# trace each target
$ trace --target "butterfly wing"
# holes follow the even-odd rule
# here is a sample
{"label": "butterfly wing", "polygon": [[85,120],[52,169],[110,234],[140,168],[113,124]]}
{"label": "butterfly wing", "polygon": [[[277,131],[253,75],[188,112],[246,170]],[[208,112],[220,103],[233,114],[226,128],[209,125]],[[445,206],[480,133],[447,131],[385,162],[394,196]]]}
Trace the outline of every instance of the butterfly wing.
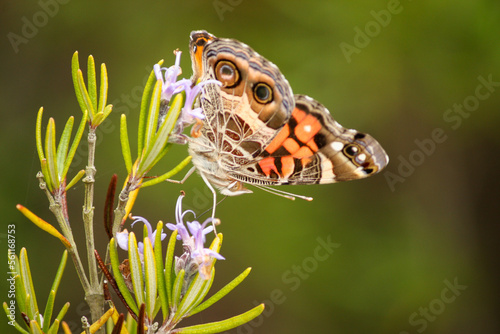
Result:
{"label": "butterfly wing", "polygon": [[[198,47],[191,50],[193,59],[195,63],[195,78],[197,72],[202,72],[201,81],[214,80],[220,81],[223,85],[209,84],[204,87],[200,103],[205,115],[204,125],[201,131],[203,138],[207,138],[215,146],[215,150],[221,154],[221,159],[234,168],[245,160],[249,162],[262,153],[264,149],[273,139],[278,131],[285,126],[289,120],[294,107],[293,93],[287,81],[276,66],[246,45],[233,39],[213,38],[198,32],[190,45]],[[198,55],[200,48],[199,44],[203,44],[203,54],[201,60]],[[239,162],[233,164],[233,157],[237,157]]]}
{"label": "butterfly wing", "polygon": [[247,183],[267,184],[269,185],[331,183],[363,178],[381,171],[388,164],[388,157],[381,145],[371,136],[352,129],[346,129],[336,122],[324,106],[310,97],[303,95],[295,95],[295,107],[287,124],[282,128],[259,156],[253,161],[245,165],[238,171],[231,173],[233,177]]}
{"label": "butterfly wing", "polygon": [[193,76],[191,78],[194,84],[196,84],[199,78],[200,79],[204,72],[203,63],[202,59],[204,50],[206,44],[211,41],[217,39],[214,35],[203,30],[191,32],[190,37],[189,50],[192,63]]}
{"label": "butterfly wing", "polygon": [[199,102],[206,116],[199,137],[191,139],[189,150],[193,158],[193,163],[204,177],[227,195],[235,195],[246,192],[243,183],[265,185],[331,183],[363,178],[378,172],[388,164],[388,158],[380,144],[371,136],[351,129],[346,129],[336,122],[325,107],[316,101],[304,95],[294,95],[287,81],[276,66],[243,43],[232,39],[218,38],[204,31],[196,31],[191,34],[190,50],[193,63],[193,82],[217,79],[222,85],[206,84]]}

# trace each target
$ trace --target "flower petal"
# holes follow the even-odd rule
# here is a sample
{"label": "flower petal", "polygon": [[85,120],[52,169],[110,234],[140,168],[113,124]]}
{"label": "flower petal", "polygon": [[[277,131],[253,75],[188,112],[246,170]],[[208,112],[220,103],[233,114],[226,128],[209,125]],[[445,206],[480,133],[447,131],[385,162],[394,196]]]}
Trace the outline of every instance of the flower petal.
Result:
{"label": "flower petal", "polygon": [[136,222],[140,222],[139,221],[144,223],[144,225],[146,225],[148,232],[148,236],[150,239],[151,240],[154,240],[152,239],[151,238],[152,234],[152,229],[151,225],[148,220],[140,216],[134,216],[131,218],[135,219],[133,223],[131,225],[132,228]]}
{"label": "flower petal", "polygon": [[124,250],[128,251],[128,245],[129,233],[127,229],[126,229],[121,232],[117,232],[116,235],[116,240],[119,247]]}

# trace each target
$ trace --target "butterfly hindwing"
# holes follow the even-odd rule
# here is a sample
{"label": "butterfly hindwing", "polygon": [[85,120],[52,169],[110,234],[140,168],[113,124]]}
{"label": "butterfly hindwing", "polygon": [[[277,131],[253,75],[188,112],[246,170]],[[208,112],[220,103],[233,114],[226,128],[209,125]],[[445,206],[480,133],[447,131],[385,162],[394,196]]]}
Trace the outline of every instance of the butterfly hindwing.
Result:
{"label": "butterfly hindwing", "polygon": [[295,95],[295,107],[287,124],[279,131],[260,156],[256,157],[254,161],[242,167],[243,177],[253,179],[260,184],[301,184],[330,183],[358,179],[368,176],[384,168],[388,161],[387,156],[378,142],[372,136],[350,129],[346,129],[336,122],[325,107],[310,97],[303,95]]}

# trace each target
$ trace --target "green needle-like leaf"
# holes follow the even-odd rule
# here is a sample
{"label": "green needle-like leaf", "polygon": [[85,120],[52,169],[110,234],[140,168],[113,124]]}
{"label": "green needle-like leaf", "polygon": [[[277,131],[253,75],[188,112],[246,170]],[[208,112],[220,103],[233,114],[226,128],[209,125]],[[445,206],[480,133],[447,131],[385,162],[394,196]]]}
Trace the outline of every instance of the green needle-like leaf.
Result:
{"label": "green needle-like leaf", "polygon": [[104,117],[105,118],[107,118],[112,111],[113,105],[110,104],[106,106],[103,111]]}
{"label": "green needle-like leaf", "polygon": [[32,334],[44,334],[41,328],[39,322],[35,320],[31,320],[30,323],[30,330]]}
{"label": "green needle-like leaf", "polygon": [[171,102],[168,113],[164,121],[156,133],[153,141],[154,145],[150,151],[151,151],[150,155],[156,157],[150,165],[153,166],[167,153],[169,145],[168,144],[168,139],[173,130],[176,123],[177,119],[181,113],[184,102],[184,93],[175,95],[175,96]]}
{"label": "green needle-like leaf", "polygon": [[129,259],[129,263],[131,275],[132,284],[137,304],[140,305],[145,303],[144,289],[143,272],[138,249],[136,238],[134,233],[130,231],[129,238],[128,251]]}
{"label": "green needle-like leaf", "polygon": [[176,239],[178,233],[175,229],[170,237],[167,249],[165,261],[165,283],[167,291],[168,300],[168,304],[171,309],[173,306],[173,296],[172,292],[173,286],[173,279],[172,274],[173,276],[174,258],[174,254]]}
{"label": "green needle-like leaf", "polygon": [[78,80],[79,63],[78,56],[78,51],[77,51],[73,54],[72,61],[72,76],[74,87],[75,93],[82,112],[85,112],[86,108],[82,92],[79,85]]}
{"label": "green needle-like leaf", "polygon": [[210,279],[206,280],[198,273],[192,281],[187,291],[183,297],[181,301],[177,311],[174,316],[174,322],[176,322],[183,318],[188,313],[205,297],[213,282],[214,276],[214,271],[212,267],[211,275]]}
{"label": "green needle-like leaf", "polygon": [[176,95],[171,103],[169,111],[164,122],[162,123],[153,140],[153,145],[151,149],[149,149],[145,155],[149,157],[155,157],[148,165],[151,167],[148,170],[158,163],[159,160],[167,153],[170,148],[171,144],[168,144],[168,140],[173,130],[177,120],[181,112],[184,101],[184,93]]}
{"label": "green needle-like leaf", "polygon": [[[112,333],[115,326],[114,322],[113,321],[112,316],[111,318],[107,320],[105,329],[104,333]],[[126,324],[122,323],[122,327],[125,327],[125,325]]]}
{"label": "green needle-like leaf", "polygon": [[168,295],[166,287],[163,262],[162,255],[161,232],[163,227],[163,224],[160,220],[157,225],[155,240],[154,252],[156,269],[158,286],[158,293],[160,300],[162,311],[163,316],[163,320],[167,319],[169,311],[168,310]]}
{"label": "green needle-like leaf", "polygon": [[97,112],[98,111],[97,106],[97,91],[96,76],[95,63],[94,59],[92,55],[89,55],[87,65],[88,88],[88,93],[90,98],[92,102],[92,106],[95,112]]}
{"label": "green needle-like leaf", "polygon": [[191,156],[186,157],[184,160],[171,170],[164,174],[160,176],[147,181],[141,184],[141,188],[154,185],[163,182],[168,179],[169,179],[175,175],[188,165],[192,158]]}
{"label": "green needle-like leaf", "polygon": [[15,272],[18,274],[13,277],[15,278],[16,298],[17,305],[19,310],[25,310],[26,308],[25,299],[26,301],[26,296],[25,294],[26,292],[23,287],[23,283],[21,277],[19,273],[21,272],[20,262],[18,257],[16,254],[15,259]]}
{"label": "green needle-like leaf", "polygon": [[128,314],[127,312],[126,327],[128,333],[138,333],[137,326],[138,328],[137,323],[132,317],[129,312]]}
{"label": "green needle-like leaf", "polygon": [[70,182],[65,186],[66,192],[69,189],[79,181],[85,174],[85,170],[80,170]]}
{"label": "green needle-like leaf", "polygon": [[104,110],[106,106],[107,101],[108,87],[108,78],[106,65],[103,62],[101,65],[101,74],[100,89],[99,104],[97,110],[98,112],[102,112],[107,116]]}
{"label": "green needle-like leaf", "polygon": [[43,149],[42,136],[41,131],[42,133],[42,125],[43,107],[41,107],[38,112],[37,114],[36,125],[36,144],[38,155],[41,163],[41,161],[45,158]]}
{"label": "green needle-like leaf", "polygon": [[156,157],[154,153],[150,153],[152,149],[155,144],[154,142],[156,133],[160,102],[161,95],[162,83],[160,80],[157,80],[156,84],[155,84],[151,98],[146,125],[144,148],[145,148],[145,152],[142,158],[141,163],[139,166],[140,175],[141,174],[148,171],[150,167],[151,163]]}
{"label": "green needle-like leaf", "polygon": [[70,306],[70,303],[68,302],[66,303],[65,303],[58,314],[56,318],[58,321],[62,321],[63,318],[66,314]]}
{"label": "green needle-like leaf", "polygon": [[[157,163],[166,152],[164,149],[168,142],[168,139],[175,125],[177,119],[181,112],[184,99],[182,94],[177,94],[174,98],[166,119],[161,125],[158,131],[154,136],[154,138],[146,148],[145,157],[143,161],[141,170],[147,172]],[[156,116],[155,123],[157,118]]]}
{"label": "green needle-like leaf", "polygon": [[49,327],[52,315],[54,304],[56,293],[54,290],[50,291],[49,296],[47,300],[45,311],[43,316],[44,322],[42,327],[42,331],[46,333],[49,329]]}
{"label": "green needle-like leaf", "polygon": [[22,281],[22,286],[28,301],[26,311],[25,311],[30,319],[37,319],[35,318],[39,313],[32,278],[28,260],[26,248],[22,247],[20,254],[20,267],[21,271],[20,274]]}
{"label": "green needle-like leaf", "polygon": [[42,159],[41,164],[42,173],[44,177],[46,184],[50,192],[52,192],[54,191],[53,184],[51,180],[50,173],[48,168],[47,159],[43,158],[45,159]]}
{"label": "green needle-like leaf", "polygon": [[[28,316],[28,318],[31,318],[29,314],[33,314],[34,313],[31,309],[32,303],[32,299],[30,294],[29,294],[27,290],[25,295],[26,296],[25,301],[26,302],[24,302],[26,306],[25,310],[23,310]],[[23,286],[24,288],[24,283]]]}
{"label": "green needle-like leaf", "polygon": [[92,121],[92,125],[95,127],[96,127],[101,124],[104,119],[104,113],[102,112],[97,112],[94,117]]}
{"label": "green needle-like leaf", "polygon": [[147,236],[144,240],[144,258],[145,280],[146,307],[146,313],[150,319],[154,319],[154,313],[155,305],[157,297],[157,275],[154,256],[153,249],[151,242]]}
{"label": "green needle-like leaf", "polygon": [[120,265],[115,238],[112,238],[110,241],[109,251],[110,249],[110,259],[114,278],[118,286],[119,290],[127,303],[134,313],[137,315],[139,311],[136,303],[124,280],[123,276],[120,271],[119,267]]}
{"label": "green needle-like leaf", "polygon": [[59,320],[56,319],[52,324],[49,329],[46,333],[49,334],[57,334],[60,326],[60,324]]}
{"label": "green needle-like leaf", "polygon": [[[144,89],[141,101],[141,105],[140,112],[138,130],[138,156],[141,156],[144,147],[145,127],[148,107],[152,91],[154,86],[157,81],[155,74],[153,69],[151,72]],[[163,60],[161,60],[157,63],[161,66],[163,64]]]}
{"label": "green needle-like leaf", "polygon": [[181,269],[177,275],[175,280],[174,283],[172,293],[172,308],[175,312],[177,311],[183,286],[185,273],[184,269]]}
{"label": "green needle-like leaf", "polygon": [[[31,334],[18,324],[15,319],[13,320],[12,321],[9,317],[8,323],[13,325],[14,328],[19,332],[23,334]],[[8,310],[8,305],[5,301],[3,304],[3,308],[7,316],[8,318],[10,314],[9,308]]]}
{"label": "green needle-like leaf", "polygon": [[154,312],[153,313],[153,317],[154,319],[157,315],[161,307],[161,301],[159,295],[156,299]]}
{"label": "green needle-like leaf", "polygon": [[132,167],[132,160],[129,141],[127,126],[126,119],[126,115],[122,113],[120,121],[120,140],[122,149],[122,153],[127,171],[128,175],[132,174],[131,173]]}
{"label": "green needle-like leaf", "polygon": [[200,312],[206,309],[221,299],[236,287],[247,277],[251,270],[250,266],[238,276],[212,296],[202,303],[193,309],[189,314],[190,316]]}
{"label": "green needle-like leaf", "polygon": [[209,323],[205,324],[176,329],[172,333],[194,334],[211,333],[218,333],[232,329],[252,320],[261,314],[264,309],[264,304],[261,304],[244,313],[239,315],[222,321]]}
{"label": "green needle-like leaf", "polygon": [[[68,120],[66,124],[60,139],[59,144],[57,148],[57,166],[64,166],[69,146],[69,144],[73,127],[74,122],[74,118],[72,115]],[[62,181],[62,175],[60,174],[58,176]],[[61,170],[60,168],[59,172],[63,172],[62,168]]]}
{"label": "green needle-like leaf", "polygon": [[56,140],[56,132],[54,119],[50,118],[47,128],[45,144],[45,150],[47,162],[47,166],[50,177],[51,182],[54,189],[58,189],[60,185],[58,174],[57,165]]}
{"label": "green needle-like leaf", "polygon": [[47,333],[48,334],[55,334],[58,332],[59,326],[63,318],[67,312],[71,303],[68,302],[64,304],[64,305],[59,313],[53,323],[50,327]]}
{"label": "green needle-like leaf", "polygon": [[[212,242],[210,246],[210,249],[218,253],[219,253],[222,243],[223,237],[222,233],[218,233],[217,236]],[[216,260],[215,258],[214,260]]]}
{"label": "green needle-like leaf", "polygon": [[80,124],[73,140],[73,142],[67,156],[62,173],[61,174],[61,178],[64,179],[69,169],[75,154],[80,142],[87,123],[88,113],[87,111],[84,111],[83,114]]}
{"label": "green needle-like leaf", "polygon": [[201,281],[196,283],[201,285],[198,295],[191,305],[189,305],[187,313],[191,313],[189,312],[195,307],[200,304],[203,299],[205,298],[213,283],[215,276],[215,269],[212,264],[212,266],[209,279],[204,279],[200,274],[198,278]]}
{"label": "green needle-like leaf", "polygon": [[185,92],[181,92],[183,93],[176,94],[173,98],[170,104],[169,110],[166,116],[163,126],[165,126],[165,131],[169,136],[172,131],[173,130],[179,116],[180,115],[185,102]]}
{"label": "green needle-like leaf", "polygon": [[52,287],[51,290],[53,290],[57,292],[57,289],[59,289],[59,285],[61,282],[62,276],[64,272],[64,268],[66,268],[66,263],[68,259],[68,252],[69,251],[65,250],[61,258],[61,262],[59,263],[59,267],[57,268],[56,277],[54,277],[54,283],[52,283]]}
{"label": "green needle-like leaf", "polygon": [[146,127],[145,138],[145,145],[144,143],[145,148],[148,148],[152,139],[153,139],[156,133],[158,126],[158,119],[160,106],[162,86],[162,80],[157,80],[152,92]]}
{"label": "green needle-like leaf", "polygon": [[[149,164],[150,166],[149,170],[150,169],[158,163],[168,152],[172,146],[172,144],[160,139],[162,142],[158,141],[154,140],[156,144],[152,151],[150,152],[151,156],[155,156],[154,160]],[[165,138],[168,140],[168,137]]]}
{"label": "green needle-like leaf", "polygon": [[56,275],[53,283],[51,289],[47,302],[44,313],[44,320],[43,331],[46,332],[48,331],[53,310],[54,302],[57,291],[62,278],[62,277],[67,261],[68,253],[66,249],[63,253],[60,264],[56,273]]}
{"label": "green needle-like leaf", "polygon": [[83,77],[82,71],[79,69],[77,72],[77,79],[78,89],[79,89],[83,99],[84,105],[84,109],[81,110],[83,111],[87,110],[89,114],[90,119],[92,120],[95,115],[95,110],[93,107],[93,102],[86,89]]}

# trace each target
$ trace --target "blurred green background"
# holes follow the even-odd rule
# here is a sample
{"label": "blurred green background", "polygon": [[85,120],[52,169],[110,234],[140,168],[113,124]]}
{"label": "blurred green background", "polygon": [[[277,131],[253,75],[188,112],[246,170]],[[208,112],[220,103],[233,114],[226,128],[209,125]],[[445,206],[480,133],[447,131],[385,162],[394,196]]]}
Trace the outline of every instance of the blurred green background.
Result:
{"label": "blurred green background", "polygon": [[[192,75],[187,46],[190,31],[202,28],[218,36],[240,39],[279,66],[296,93],[308,94],[325,104],[341,124],[372,134],[386,149],[392,161],[384,172],[366,180],[333,185],[295,187],[284,190],[315,197],[313,202],[290,201],[259,191],[249,195],[226,199],[217,209],[225,239],[221,252],[228,260],[219,262],[216,283],[219,288],[250,265],[254,269],[244,284],[211,309],[193,317],[192,323],[220,320],[245,311],[258,302],[269,301],[263,318],[231,333],[492,333],[500,332],[498,237],[500,232],[498,213],[500,183],[498,176],[500,137],[500,2],[491,0],[465,1],[274,1],[223,0],[209,1],[61,1],[39,1],[4,1],[0,6],[1,47],[0,52],[0,96],[2,115],[0,136],[2,164],[0,209],[4,214],[0,231],[1,253],[6,251],[7,224],[16,224],[16,248],[27,247],[40,305],[44,305],[63,247],[57,240],[40,230],[15,210],[15,203],[23,204],[50,222],[55,222],[34,176],[39,169],[34,137],[36,110],[45,107],[44,122],[54,116],[59,132],[70,115],[81,117],[71,83],[70,62],[73,52],[78,49],[82,65],[89,54],[107,65],[110,81],[109,102],[114,104],[113,126],[100,131],[97,158],[96,227],[100,252],[105,251],[102,223],[103,198],[111,175],[116,172],[123,182],[125,170],[118,139],[119,114],[126,113],[131,125],[136,121],[142,84],[154,63],[163,58],[169,66],[174,62],[173,49],[183,50],[183,77]],[[154,221],[173,222],[175,202],[181,188],[187,192],[185,204],[200,213],[209,208],[212,199],[200,177],[194,175],[183,185],[166,184],[143,190],[133,212]],[[68,264],[57,300],[57,309],[68,300],[72,305],[65,319],[74,330],[87,311],[72,263]],[[80,185],[69,193],[70,213],[75,234],[82,235],[81,216],[83,189]],[[157,174],[175,165],[187,154],[185,145],[173,149]],[[336,245],[332,253],[318,253],[316,248],[329,240]],[[80,150],[73,172],[84,167],[85,149]],[[4,316],[0,316],[0,332],[11,333]],[[5,279],[1,279],[1,301],[7,300]],[[6,260],[1,260],[1,272],[7,273]],[[135,126],[129,125],[129,134],[135,135]]]}

